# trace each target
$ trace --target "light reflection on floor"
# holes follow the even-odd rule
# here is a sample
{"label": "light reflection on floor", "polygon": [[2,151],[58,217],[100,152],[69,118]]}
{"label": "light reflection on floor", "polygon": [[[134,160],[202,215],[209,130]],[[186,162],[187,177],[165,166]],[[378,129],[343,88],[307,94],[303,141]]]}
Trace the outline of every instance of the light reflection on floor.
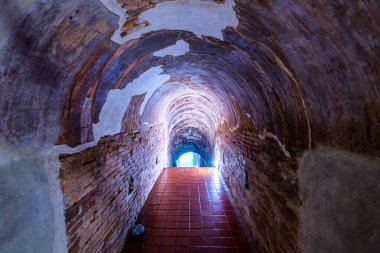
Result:
{"label": "light reflection on floor", "polygon": [[249,246],[242,229],[240,218],[233,200],[224,182],[215,168],[207,167],[189,169],[171,168],[164,169],[153,190],[146,204],[140,222],[146,227],[146,234],[142,240],[128,240],[126,252],[162,252],[169,253],[173,252],[200,253],[222,252],[227,253],[250,252]]}

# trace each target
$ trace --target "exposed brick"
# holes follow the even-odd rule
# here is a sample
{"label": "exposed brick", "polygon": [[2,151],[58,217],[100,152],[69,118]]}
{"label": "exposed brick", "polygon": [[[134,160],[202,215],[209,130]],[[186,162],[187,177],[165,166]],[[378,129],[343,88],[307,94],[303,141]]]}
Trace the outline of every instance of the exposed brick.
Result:
{"label": "exposed brick", "polygon": [[[226,125],[222,125],[218,130],[218,136],[220,143],[217,148],[220,152],[221,172],[231,192],[244,219],[247,230],[259,252],[296,252],[300,249],[298,243],[299,219],[298,211],[300,204],[298,193],[298,181],[294,173],[297,169],[296,162],[292,159],[286,157],[276,141],[270,138],[260,139],[255,126],[240,112],[241,126],[232,133]],[[249,188],[245,189],[248,182]]]}
{"label": "exposed brick", "polygon": [[[146,131],[132,134],[124,133],[113,136],[109,136],[102,138],[98,145],[75,154],[60,156],[62,165],[60,172],[60,180],[64,199],[67,204],[65,212],[69,252],[117,252],[121,250],[130,228],[137,219],[139,213],[164,165],[156,162],[158,153],[162,155],[163,147],[159,145],[162,141],[162,126],[158,125],[150,128]],[[130,175],[134,178],[135,187],[133,192],[128,196],[129,182]],[[130,151],[133,144],[133,152]]]}

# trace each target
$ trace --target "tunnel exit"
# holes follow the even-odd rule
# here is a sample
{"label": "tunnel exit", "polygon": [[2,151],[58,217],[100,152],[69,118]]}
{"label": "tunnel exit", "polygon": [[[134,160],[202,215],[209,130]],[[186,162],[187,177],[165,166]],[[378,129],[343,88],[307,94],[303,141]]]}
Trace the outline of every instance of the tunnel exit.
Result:
{"label": "tunnel exit", "polygon": [[182,154],[176,161],[175,163],[176,167],[200,167],[204,164],[202,156],[197,153],[193,152],[189,152]]}

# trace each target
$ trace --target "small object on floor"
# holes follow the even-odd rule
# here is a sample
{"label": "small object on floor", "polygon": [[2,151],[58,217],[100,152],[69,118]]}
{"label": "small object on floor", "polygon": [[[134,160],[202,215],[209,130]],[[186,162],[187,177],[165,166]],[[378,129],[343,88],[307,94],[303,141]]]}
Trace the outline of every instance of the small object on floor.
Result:
{"label": "small object on floor", "polygon": [[136,224],[135,226],[131,228],[130,233],[131,237],[134,238],[138,239],[144,236],[145,231],[144,226],[140,224]]}

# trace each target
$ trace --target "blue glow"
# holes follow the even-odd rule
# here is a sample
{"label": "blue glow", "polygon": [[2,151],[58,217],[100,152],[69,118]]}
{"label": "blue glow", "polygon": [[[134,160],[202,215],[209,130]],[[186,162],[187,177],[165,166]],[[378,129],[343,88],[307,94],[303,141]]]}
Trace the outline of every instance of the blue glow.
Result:
{"label": "blue glow", "polygon": [[176,167],[199,167],[201,164],[202,157],[198,154],[193,152],[187,152],[180,156],[176,162]]}

